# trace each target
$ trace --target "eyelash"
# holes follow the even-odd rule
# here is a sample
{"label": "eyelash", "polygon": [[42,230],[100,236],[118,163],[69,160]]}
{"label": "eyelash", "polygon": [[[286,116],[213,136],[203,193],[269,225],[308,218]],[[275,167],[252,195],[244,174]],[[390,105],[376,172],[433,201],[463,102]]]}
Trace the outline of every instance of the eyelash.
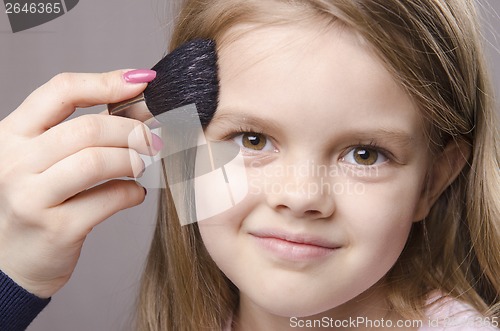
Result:
{"label": "eyelash", "polygon": [[234,138],[239,135],[247,133],[253,133],[263,135],[270,138],[272,141],[272,138],[261,130],[254,128],[248,127],[244,127],[240,126],[235,130],[228,131],[222,135],[222,140],[229,140]]}
{"label": "eyelash", "polygon": [[[358,144],[352,145],[345,149],[345,150],[341,155],[340,160],[344,159],[349,153],[355,149],[369,149],[375,151],[385,157],[388,160],[385,162],[391,162],[395,160],[394,156],[391,152],[384,148],[380,146],[374,141],[370,141],[368,144],[359,142]],[[378,165],[371,165],[369,166],[363,166],[366,167],[375,167]]]}
{"label": "eyelash", "polygon": [[349,151],[355,148],[365,148],[374,150],[380,153],[388,159],[392,160],[394,157],[392,153],[386,149],[377,144],[375,141],[371,141],[367,144],[359,143],[348,148]]}
{"label": "eyelash", "polygon": [[[245,127],[240,126],[236,130],[232,130],[223,135],[223,140],[232,140],[237,137],[246,134],[252,134],[265,136],[268,142],[274,146],[274,139],[263,131],[262,130],[250,127]],[[244,155],[251,156],[259,156],[263,157],[269,154],[270,151],[265,151],[263,150],[259,151],[246,148],[242,147]],[[278,149],[274,149],[275,153]]]}
{"label": "eyelash", "polygon": [[[340,159],[344,158],[349,152],[356,148],[364,148],[373,150],[380,153],[390,161],[394,161],[394,156],[391,152],[386,149],[382,147],[376,142],[372,140],[368,144],[360,142],[358,144],[352,145],[345,149],[345,150],[341,155]],[[244,127],[240,126],[235,130],[228,131],[221,136],[223,136],[222,140],[229,140],[234,138],[242,134],[249,133],[253,133],[263,135],[267,137],[272,141],[274,141],[274,139],[263,131],[263,130],[251,127]]]}

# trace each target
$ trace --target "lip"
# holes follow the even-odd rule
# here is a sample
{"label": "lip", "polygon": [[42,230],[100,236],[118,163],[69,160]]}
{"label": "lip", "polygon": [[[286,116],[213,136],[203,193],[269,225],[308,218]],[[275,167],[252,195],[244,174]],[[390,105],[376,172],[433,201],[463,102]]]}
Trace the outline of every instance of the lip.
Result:
{"label": "lip", "polygon": [[263,231],[254,231],[249,233],[258,246],[270,253],[274,256],[284,260],[295,261],[304,261],[320,259],[329,255],[342,246],[318,236],[306,234],[296,234],[278,230],[265,230]]}

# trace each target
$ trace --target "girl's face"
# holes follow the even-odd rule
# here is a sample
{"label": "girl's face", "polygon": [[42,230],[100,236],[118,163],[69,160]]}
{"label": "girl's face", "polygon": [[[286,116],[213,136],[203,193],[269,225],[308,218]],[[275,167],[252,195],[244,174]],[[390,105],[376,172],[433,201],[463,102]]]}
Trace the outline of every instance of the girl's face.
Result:
{"label": "girl's face", "polygon": [[225,43],[219,54],[221,91],[219,108],[206,132],[207,139],[228,140],[240,145],[246,164],[249,191],[245,199],[226,212],[199,223],[201,235],[208,251],[219,267],[240,290],[240,308],[280,316],[307,316],[336,310],[346,312],[358,310],[360,296],[373,293],[361,303],[368,306],[370,301],[384,297],[382,290],[374,286],[393,266],[405,246],[412,223],[421,219],[426,208],[423,199],[424,185],[429,157],[420,117],[416,107],[367,45],[349,29],[336,26],[324,27],[304,24],[252,29],[232,41]]}

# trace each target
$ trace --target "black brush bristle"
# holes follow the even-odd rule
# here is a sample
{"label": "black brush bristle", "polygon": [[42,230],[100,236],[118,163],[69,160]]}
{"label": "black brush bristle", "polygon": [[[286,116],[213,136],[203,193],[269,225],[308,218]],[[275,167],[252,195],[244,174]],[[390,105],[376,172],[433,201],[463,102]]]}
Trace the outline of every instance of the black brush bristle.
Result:
{"label": "black brush bristle", "polygon": [[182,45],[167,55],[151,69],[157,72],[156,78],[150,82],[144,92],[144,98],[149,110],[155,117],[167,111],[191,104],[196,104],[201,124],[205,126],[210,122],[217,108],[219,91],[219,85],[216,46],[214,40],[202,39],[196,39]]}

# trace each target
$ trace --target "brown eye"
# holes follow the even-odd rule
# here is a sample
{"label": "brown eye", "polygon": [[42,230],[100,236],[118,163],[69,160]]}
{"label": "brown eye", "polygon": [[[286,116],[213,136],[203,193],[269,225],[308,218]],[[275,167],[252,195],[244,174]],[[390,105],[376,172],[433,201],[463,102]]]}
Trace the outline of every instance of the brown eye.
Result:
{"label": "brown eye", "polygon": [[242,135],[242,145],[246,148],[259,151],[263,150],[267,143],[267,140],[265,136],[261,134],[257,133],[245,133],[243,134]]}
{"label": "brown eye", "polygon": [[378,148],[374,148],[367,146],[359,146],[351,149],[349,151],[342,159],[343,162],[349,163],[358,166],[364,166],[366,167],[375,165],[375,166],[385,162],[389,160],[385,153],[379,151]]}
{"label": "brown eye", "polygon": [[372,149],[366,148],[355,148],[353,152],[354,154],[353,156],[356,163],[363,165],[371,165],[375,164],[378,159],[378,152]]}

